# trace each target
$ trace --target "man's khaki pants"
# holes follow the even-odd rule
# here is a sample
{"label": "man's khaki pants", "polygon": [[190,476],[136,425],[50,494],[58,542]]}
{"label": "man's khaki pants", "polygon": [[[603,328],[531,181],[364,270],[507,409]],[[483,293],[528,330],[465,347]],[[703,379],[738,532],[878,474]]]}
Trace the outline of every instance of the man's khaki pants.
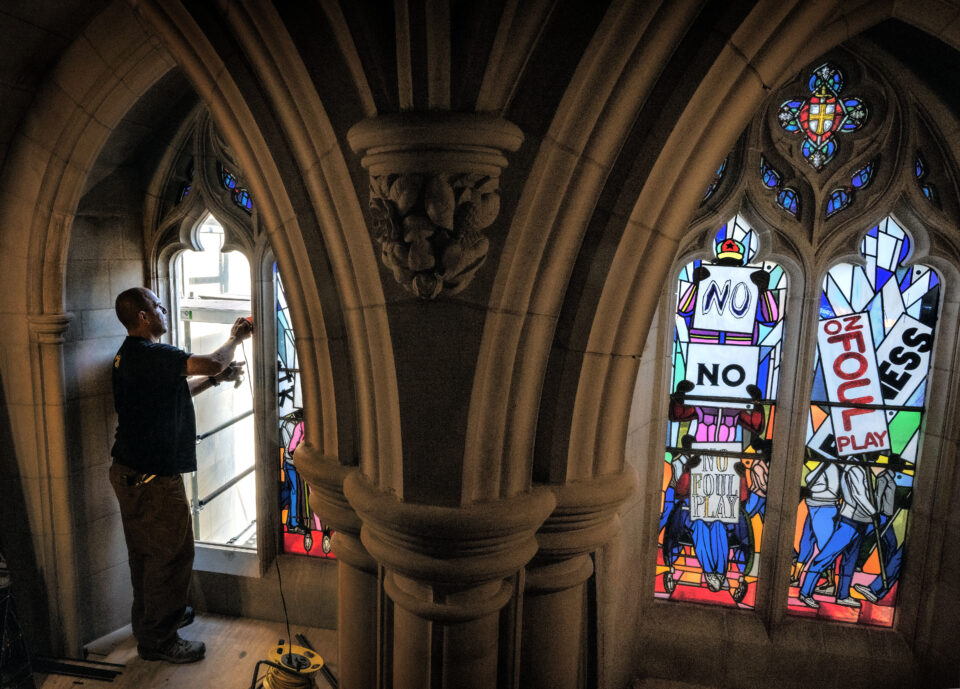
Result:
{"label": "man's khaki pants", "polygon": [[137,485],[139,473],[115,462],[110,468],[110,481],[118,499],[127,547],[133,588],[132,622],[133,634],[142,648],[158,649],[175,637],[185,609],[194,556],[194,546],[191,515],[181,475],[171,477],[157,476],[148,482]]}

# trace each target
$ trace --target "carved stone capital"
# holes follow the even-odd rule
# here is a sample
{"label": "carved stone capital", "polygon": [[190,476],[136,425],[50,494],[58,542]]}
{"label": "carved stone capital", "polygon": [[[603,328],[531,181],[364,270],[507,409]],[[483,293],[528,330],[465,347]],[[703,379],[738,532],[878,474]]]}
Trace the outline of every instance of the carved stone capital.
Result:
{"label": "carved stone capital", "polygon": [[344,481],[344,493],[363,521],[362,542],[373,556],[391,571],[426,585],[458,587],[477,586],[503,579],[518,572],[537,552],[536,531],[554,508],[556,498],[548,489],[535,490],[514,498],[459,507],[410,504],[402,502],[393,495],[379,491],[359,473],[352,473]]}
{"label": "carved stone capital", "polygon": [[65,334],[74,317],[73,313],[55,313],[53,314],[40,314],[27,316],[32,341],[42,344],[63,344],[65,340]]}
{"label": "carved stone capital", "polygon": [[592,552],[615,536],[620,528],[618,509],[637,490],[638,478],[636,470],[626,464],[620,473],[551,487],[557,496],[557,507],[543,525],[537,535],[540,547],[536,557],[537,562],[546,564],[560,560],[569,559]]}
{"label": "carved stone capital", "polygon": [[381,260],[403,287],[422,299],[433,299],[444,291],[453,295],[467,287],[486,258],[489,242],[482,232],[496,220],[500,209],[499,176],[508,163],[503,153],[518,149],[524,135],[515,125],[495,116],[477,113],[407,112],[380,116],[362,121],[348,131],[348,140],[354,151],[362,154],[361,163],[370,173],[370,206],[373,233],[379,248]]}

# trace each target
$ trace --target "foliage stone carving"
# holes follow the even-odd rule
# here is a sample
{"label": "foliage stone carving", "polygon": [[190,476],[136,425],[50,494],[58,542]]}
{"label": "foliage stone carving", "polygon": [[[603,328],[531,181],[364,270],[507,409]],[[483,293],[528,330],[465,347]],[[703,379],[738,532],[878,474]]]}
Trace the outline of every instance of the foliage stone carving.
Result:
{"label": "foliage stone carving", "polygon": [[443,291],[455,295],[467,286],[486,259],[489,243],[483,232],[498,216],[500,208],[499,178],[475,173],[445,174],[405,173],[371,176],[370,206],[374,235],[379,247],[381,260],[403,287],[422,299],[434,299]]}

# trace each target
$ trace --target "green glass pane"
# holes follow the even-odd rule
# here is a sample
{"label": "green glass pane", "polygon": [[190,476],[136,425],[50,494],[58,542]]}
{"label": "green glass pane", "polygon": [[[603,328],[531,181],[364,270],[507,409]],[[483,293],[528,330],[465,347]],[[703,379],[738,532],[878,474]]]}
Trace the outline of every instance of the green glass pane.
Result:
{"label": "green glass pane", "polygon": [[895,453],[902,453],[907,444],[911,438],[918,430],[923,412],[915,411],[899,411],[891,420],[888,425],[890,435],[891,451]]}

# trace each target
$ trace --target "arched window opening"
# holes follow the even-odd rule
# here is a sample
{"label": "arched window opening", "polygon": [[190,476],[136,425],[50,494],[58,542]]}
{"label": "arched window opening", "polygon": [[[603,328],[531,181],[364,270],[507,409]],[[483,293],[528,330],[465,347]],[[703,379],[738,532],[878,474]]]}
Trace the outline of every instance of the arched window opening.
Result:
{"label": "arched window opening", "polygon": [[[940,132],[921,106],[921,96],[890,76],[897,67],[838,50],[774,93],[726,158],[724,180],[700,207],[689,237],[710,236],[714,257],[682,262],[674,289],[663,296],[660,324],[673,330],[672,339],[650,337],[635,392],[636,419],[644,414],[644,389],[659,374],[667,400],[655,425],[666,424],[665,451],[657,517],[654,598],[755,610],[774,628],[784,617],[801,626],[827,620],[876,629],[913,623],[930,596],[911,582],[929,582],[924,563],[932,548],[931,520],[946,518],[930,486],[944,471],[936,440],[949,435],[945,406],[954,398],[944,383],[956,372],[953,323],[938,335],[938,314],[956,312],[946,295],[957,266],[955,161],[945,155]],[[660,452],[663,437],[633,421],[637,435],[646,431],[651,451]],[[688,256],[707,247],[700,238],[687,246]],[[930,379],[935,351],[942,374]],[[627,449],[639,458],[633,436]],[[733,216],[718,232],[708,229]],[[928,399],[940,400],[928,411]]]}
{"label": "arched window opening", "polygon": [[722,227],[714,238],[714,260],[696,260],[683,267],[677,283],[670,400],[660,519],[656,595],[660,598],[753,608],[756,582],[759,575],[768,472],[781,361],[784,310],[787,294],[787,276],[777,263],[758,260],[760,237],[739,214]]}
{"label": "arched window opening", "polygon": [[[253,365],[254,348],[245,344],[241,350],[246,372],[243,384],[222,385],[195,398],[198,467],[187,482],[187,493],[192,505],[195,537],[198,542],[255,549],[257,528],[253,399],[250,375]],[[251,315],[251,285],[249,262],[239,251],[223,252],[224,228],[214,217],[208,214],[198,228],[197,239],[201,251],[183,251],[176,257],[174,270],[179,311],[178,346],[190,352],[210,353],[228,339],[231,326],[238,317]]]}
{"label": "arched window opening", "polygon": [[793,614],[888,627],[893,624],[913,492],[914,476],[920,465],[927,380],[935,340],[941,281],[935,271],[925,265],[908,265],[911,248],[910,236],[889,216],[866,233],[859,248],[866,264],[841,263],[830,269],[823,281],[820,298],[814,383],[808,418],[801,497],[797,516],[789,610]]}

